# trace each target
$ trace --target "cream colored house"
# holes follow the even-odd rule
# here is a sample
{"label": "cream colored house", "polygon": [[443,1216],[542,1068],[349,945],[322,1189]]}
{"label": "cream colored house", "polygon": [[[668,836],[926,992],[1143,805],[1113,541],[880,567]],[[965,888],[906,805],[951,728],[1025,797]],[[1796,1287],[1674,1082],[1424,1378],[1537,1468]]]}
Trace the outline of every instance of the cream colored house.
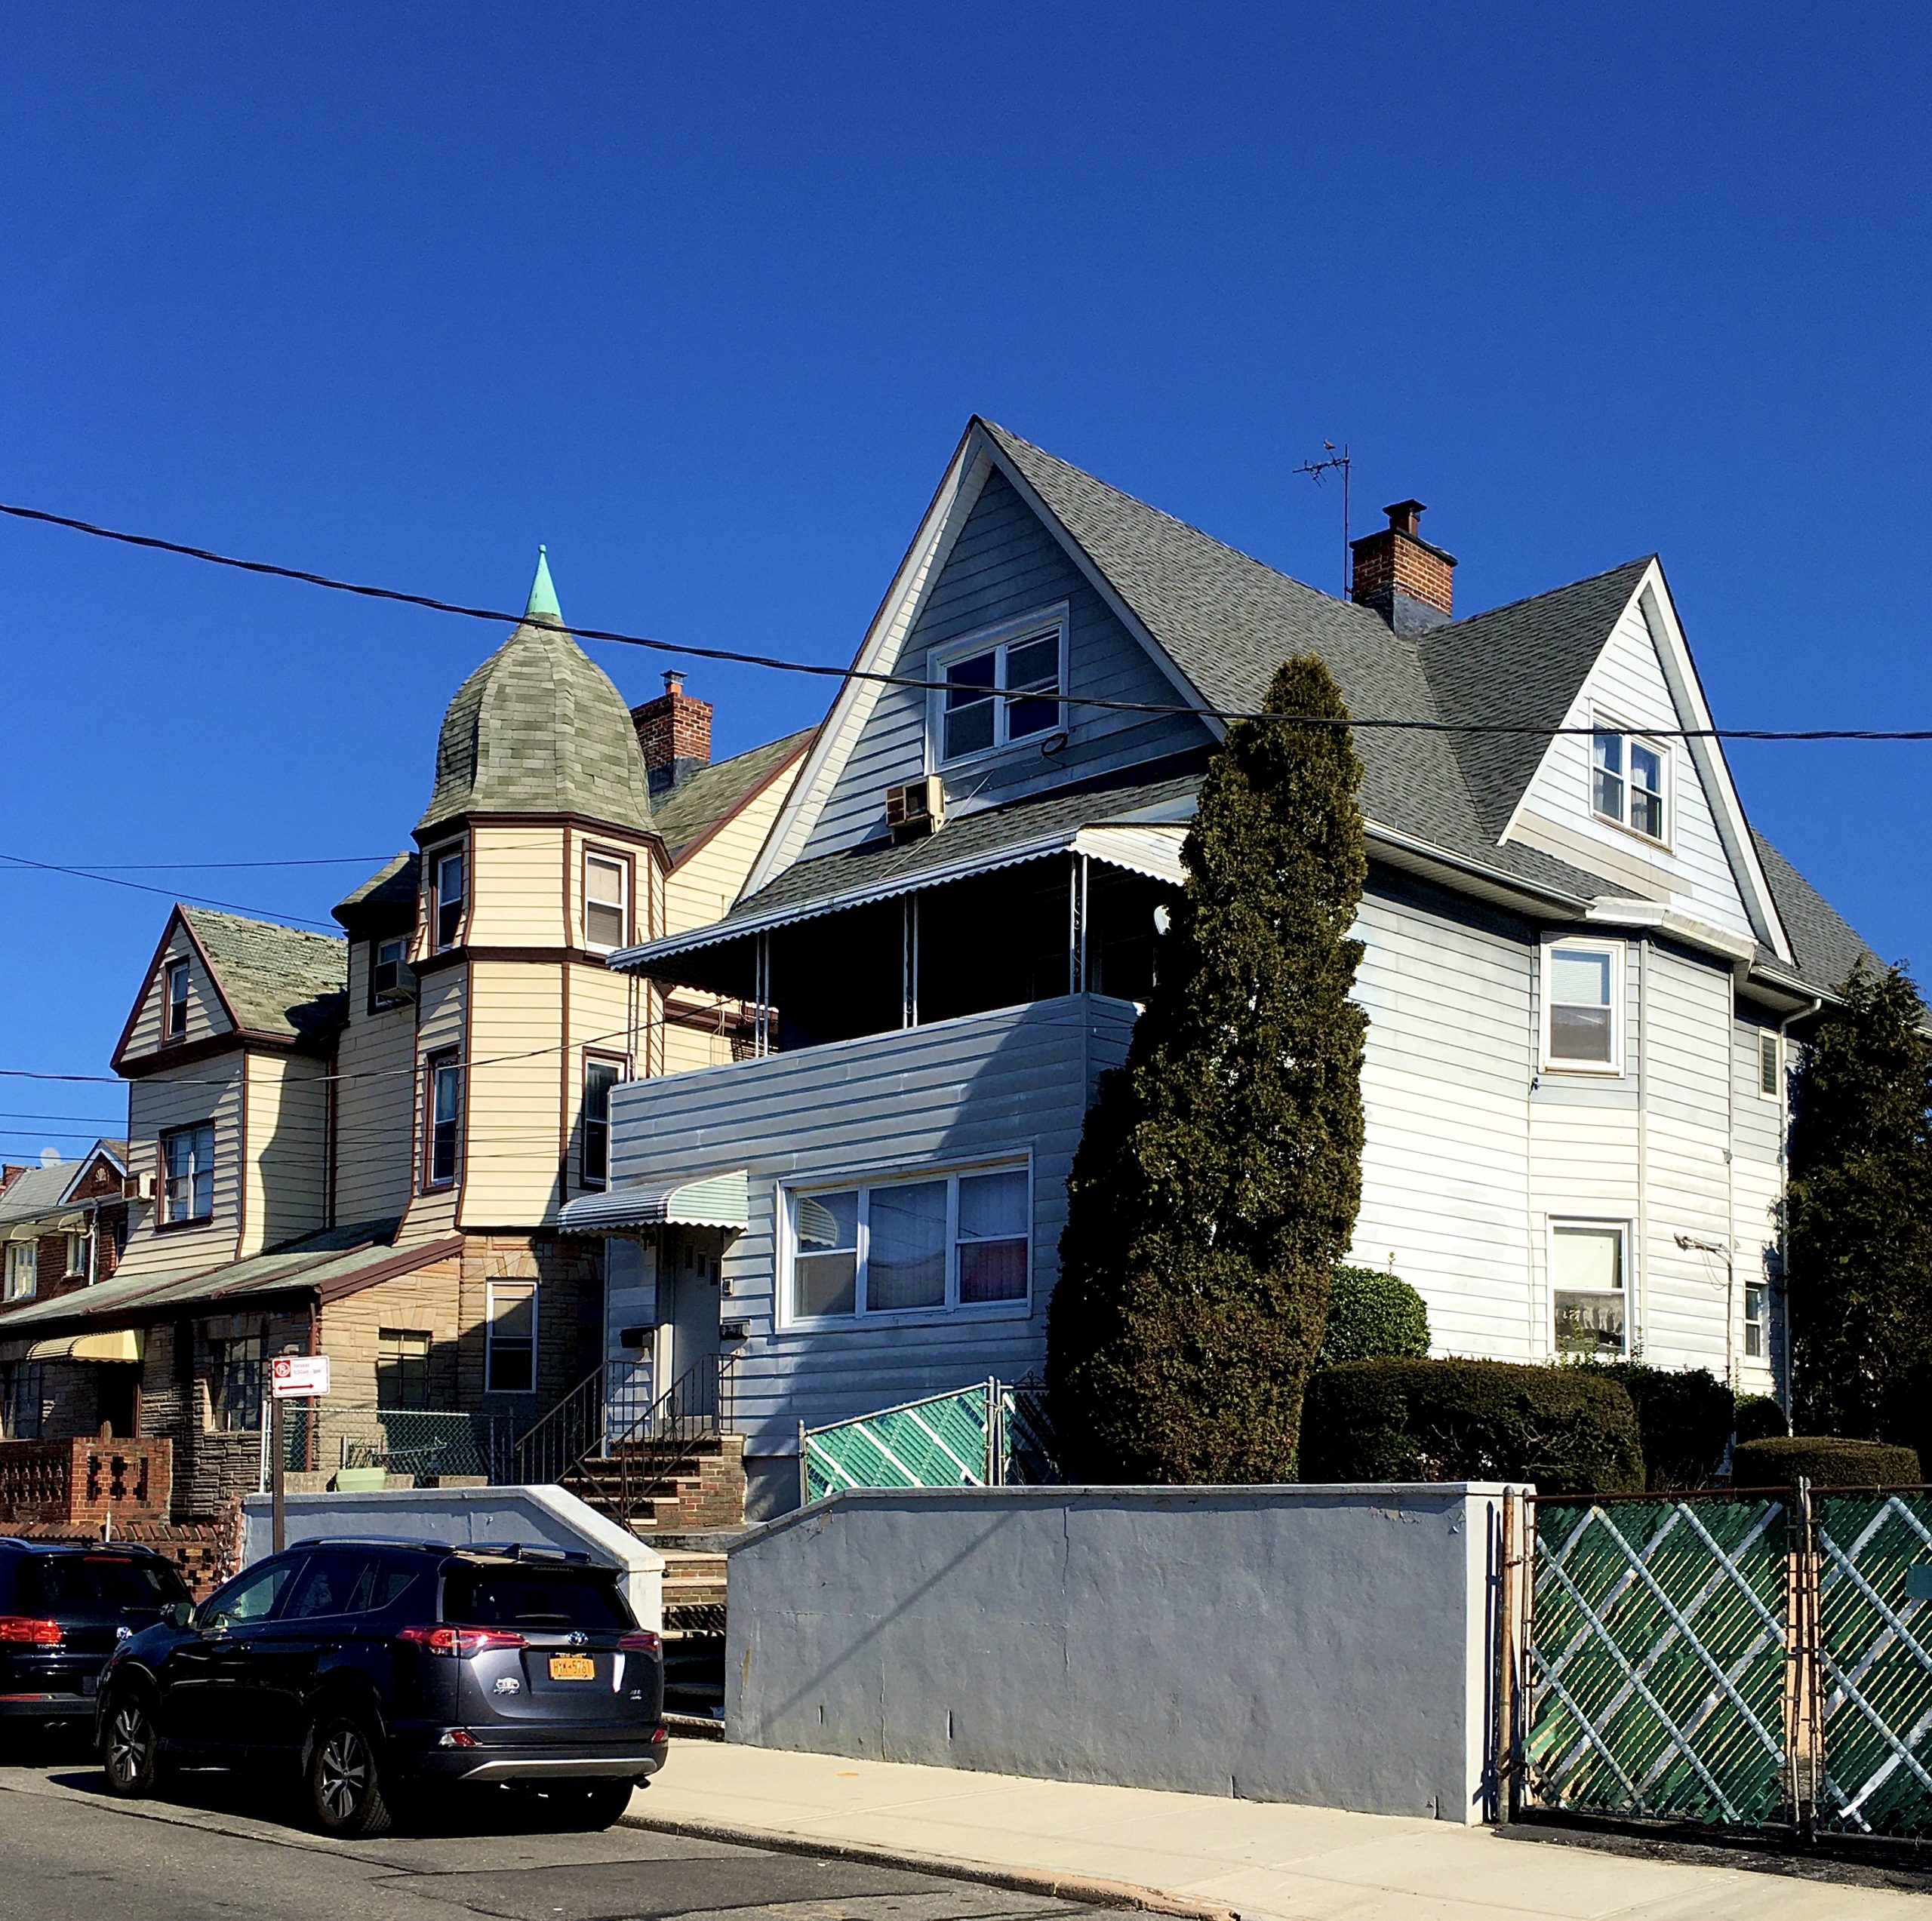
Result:
{"label": "cream colored house", "polygon": [[[610,954],[712,919],[738,890],[809,745],[804,734],[710,765],[709,708],[677,684],[633,712],[565,629],[546,564],[540,560],[522,622],[459,688],[443,719],[429,803],[401,853],[337,907],[344,939],[184,906],[170,916],[114,1057],[130,1083],[129,1165],[134,1214],[120,1269],[101,1286],[0,1311],[0,1363],[31,1366],[35,1351],[111,1329],[128,1332],[140,1354],[140,1432],[174,1438],[177,1514],[204,1514],[258,1474],[263,1369],[278,1352],[326,1353],[334,1363],[331,1417],[368,1412],[367,1453],[398,1452],[405,1415],[474,1417],[476,1443],[444,1449],[442,1471],[475,1471],[477,1453],[533,1426],[598,1365],[607,1343],[603,1242],[558,1231],[563,1205],[607,1185],[611,1090],[626,1080],[729,1061],[747,1030],[739,1004],[611,971]],[[77,1407],[47,1406],[50,1434],[82,1417]]]}

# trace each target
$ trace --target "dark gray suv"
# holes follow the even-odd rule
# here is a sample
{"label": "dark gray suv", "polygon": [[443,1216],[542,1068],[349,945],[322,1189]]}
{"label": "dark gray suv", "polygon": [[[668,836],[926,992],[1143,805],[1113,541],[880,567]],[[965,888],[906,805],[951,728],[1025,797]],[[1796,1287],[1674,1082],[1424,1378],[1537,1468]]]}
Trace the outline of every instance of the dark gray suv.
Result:
{"label": "dark gray suv", "polygon": [[540,1790],[554,1814],[575,1827],[605,1827],[623,1812],[633,1787],[662,1766],[666,1749],[660,1637],[637,1627],[613,1571],[552,1549],[315,1539],[254,1564],[192,1610],[183,1603],[118,1649],[100,1680],[96,1733],[110,1791],[126,1797],[152,1792],[159,1773],[175,1765],[279,1767],[300,1774],[312,1818],[325,1831],[348,1836],[383,1833],[408,1795],[435,1787],[506,1783]]}

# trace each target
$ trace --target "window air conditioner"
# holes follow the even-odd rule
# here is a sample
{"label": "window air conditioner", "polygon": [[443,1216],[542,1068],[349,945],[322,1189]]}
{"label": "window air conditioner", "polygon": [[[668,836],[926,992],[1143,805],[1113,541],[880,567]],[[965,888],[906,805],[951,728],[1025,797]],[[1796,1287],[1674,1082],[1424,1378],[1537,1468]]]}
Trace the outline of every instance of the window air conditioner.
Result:
{"label": "window air conditioner", "polygon": [[895,835],[906,838],[936,832],[943,823],[945,809],[944,784],[938,776],[928,776],[918,779],[886,789],[886,816],[888,825]]}

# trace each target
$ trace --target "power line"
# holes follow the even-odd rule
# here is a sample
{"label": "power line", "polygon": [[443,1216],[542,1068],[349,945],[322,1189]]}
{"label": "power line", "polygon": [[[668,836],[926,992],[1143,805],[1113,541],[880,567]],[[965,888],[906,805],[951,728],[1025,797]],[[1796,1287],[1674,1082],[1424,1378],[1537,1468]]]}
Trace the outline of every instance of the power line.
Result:
{"label": "power line", "polygon": [[[367,598],[496,623],[521,625],[524,615],[339,578],[277,564],[246,559],[192,545],[112,528],[42,509],[0,502],[0,515],[72,530],[86,536],[272,578],[287,579]],[[1302,715],[1178,703],[1146,702],[1063,693],[1057,698],[1060,706],[1216,721],[1284,721],[1304,726],[1455,735],[1550,737],[1596,733],[1594,726]],[[958,684],[681,642],[573,625],[568,630],[579,638],[641,648],[658,653],[809,675],[927,691],[959,691]],[[1932,741],[1932,730],[1664,728],[1642,730],[1658,738],[1794,742]],[[1018,701],[1040,699],[1038,691],[974,687],[974,697]]]}
{"label": "power line", "polygon": [[202,862],[181,861],[132,863],[86,862],[78,865],[72,870],[95,876],[127,872],[213,871],[306,868],[343,865],[361,866],[386,862],[396,857],[392,853],[362,856],[313,857],[242,861]]}
{"label": "power line", "polygon": [[267,910],[210,898],[181,893],[174,890],[125,879],[109,874],[47,862],[0,851],[0,860],[20,868],[87,879],[169,899],[257,917],[267,917],[341,937],[333,925],[291,914],[272,913]]}

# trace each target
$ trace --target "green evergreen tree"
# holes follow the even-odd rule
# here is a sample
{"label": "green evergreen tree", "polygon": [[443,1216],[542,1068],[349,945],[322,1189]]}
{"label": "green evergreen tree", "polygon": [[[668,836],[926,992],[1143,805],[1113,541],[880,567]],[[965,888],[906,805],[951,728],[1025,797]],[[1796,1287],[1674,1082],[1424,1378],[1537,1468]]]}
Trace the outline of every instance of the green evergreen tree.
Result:
{"label": "green evergreen tree", "polygon": [[1926,1010],[1915,984],[1900,966],[1875,970],[1860,963],[1840,990],[1841,1004],[1822,1013],[1795,1081],[1786,1206],[1787,1303],[1796,1431],[1869,1439],[1916,1439],[1897,1430],[1921,1425],[1913,1408],[1932,1349],[1932,1055],[1925,1036]]}
{"label": "green evergreen tree", "polygon": [[[1075,1158],[1049,1326],[1047,1376],[1063,1468],[1075,1480],[1164,1483],[1272,1481],[1293,1478],[1303,1386],[1322,1340],[1331,1270],[1348,1248],[1359,1203],[1363,1120],[1359,1080],[1367,1017],[1349,998],[1363,948],[1349,936],[1366,876],[1358,762],[1346,727],[1269,720],[1233,724],[1213,759],[1183,853],[1189,879],[1158,954],[1158,979],[1121,1068],[1104,1077]],[[1279,669],[1266,698],[1270,714],[1348,718],[1338,687],[1318,657],[1300,656]]]}

